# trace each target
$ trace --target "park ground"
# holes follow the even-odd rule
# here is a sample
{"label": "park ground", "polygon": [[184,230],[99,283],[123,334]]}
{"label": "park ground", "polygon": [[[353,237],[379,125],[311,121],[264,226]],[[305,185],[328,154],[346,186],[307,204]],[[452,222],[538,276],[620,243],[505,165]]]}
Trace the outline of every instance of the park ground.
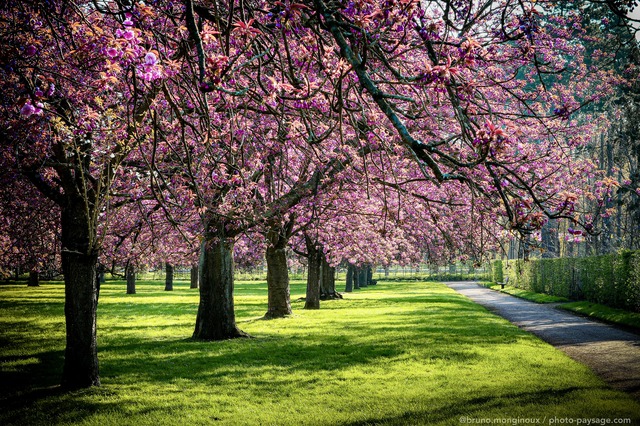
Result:
{"label": "park ground", "polygon": [[126,295],[124,282],[110,280],[101,287],[98,315],[98,338],[102,387],[66,393],[58,389],[64,348],[63,284],[48,282],[37,288],[11,285],[0,285],[0,425],[201,425],[210,424],[255,425],[369,425],[378,424],[453,425],[495,419],[505,424],[525,423],[556,424],[588,419],[629,419],[626,424],[640,424],[640,405],[625,393],[611,389],[585,366],[440,283],[380,281],[378,285],[347,294],[344,300],[322,302],[321,311],[304,311],[301,300],[305,287],[302,281],[292,282],[293,316],[269,321],[260,319],[266,311],[266,282],[239,282],[236,287],[236,311],[239,326],[254,338],[217,342],[191,341],[199,294],[185,282],[176,282],[173,292],[164,292],[164,282],[139,282],[137,295]]}

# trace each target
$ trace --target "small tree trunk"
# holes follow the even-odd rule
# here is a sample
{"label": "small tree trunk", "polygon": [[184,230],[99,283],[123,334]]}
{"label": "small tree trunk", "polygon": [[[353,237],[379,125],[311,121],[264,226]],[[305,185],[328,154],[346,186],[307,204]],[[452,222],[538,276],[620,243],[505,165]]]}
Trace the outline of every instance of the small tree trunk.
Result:
{"label": "small tree trunk", "polygon": [[264,317],[270,319],[275,318],[281,318],[291,314],[289,279],[285,248],[269,245],[266,250],[267,272],[268,298],[268,310]]}
{"label": "small tree trunk", "polygon": [[307,244],[308,262],[307,287],[306,292],[306,297],[304,309],[320,309],[320,287],[321,265],[321,252],[315,246],[311,240],[307,237],[305,239]]}
{"label": "small tree trunk", "polygon": [[97,276],[98,282],[99,284],[104,283],[105,283],[105,266],[101,264],[99,264],[98,267],[98,278]]}
{"label": "small tree trunk", "polygon": [[173,291],[173,275],[174,269],[172,264],[166,263],[166,267],[165,286],[165,291]]}
{"label": "small tree trunk", "polygon": [[352,292],[353,290],[353,266],[351,265],[347,265],[346,277],[346,281],[345,292]]}
{"label": "small tree trunk", "polygon": [[125,271],[127,286],[127,294],[136,294],[136,275],[134,265],[130,264],[126,266]]}
{"label": "small tree trunk", "polygon": [[286,249],[293,227],[294,222],[293,216],[286,222],[276,221],[272,223],[266,235],[268,242],[266,253],[267,269],[268,305],[268,309],[265,315],[266,319],[281,318],[291,314],[289,275],[286,254]]}
{"label": "small tree trunk", "polygon": [[366,269],[367,277],[367,284],[370,285],[374,285],[376,284],[373,279],[373,269],[371,265],[367,265]]}
{"label": "small tree trunk", "polygon": [[353,275],[354,285],[354,289],[360,289],[360,269],[357,267],[353,266]]}
{"label": "small tree trunk", "polygon": [[332,267],[327,261],[325,255],[322,258],[322,276],[320,292],[320,296],[321,300],[329,300],[338,299],[342,298],[340,294],[336,292],[335,285],[335,267]]}
{"label": "small tree trunk", "polygon": [[[237,328],[235,318],[233,293],[234,285],[233,240],[222,236],[220,231],[217,231],[213,234],[207,232],[207,242],[203,248],[202,280],[200,284],[200,300],[193,339],[201,340],[222,340],[249,336]],[[217,230],[224,230],[226,225],[220,222],[217,226]]]}
{"label": "small tree trunk", "polygon": [[27,286],[31,287],[35,287],[39,286],[39,272],[37,271],[30,271],[29,273],[29,277],[28,281]]}
{"label": "small tree trunk", "polygon": [[193,265],[190,270],[190,288],[193,289],[197,289],[199,286],[199,279],[198,267],[197,265]]}
{"label": "small tree trunk", "polygon": [[91,245],[91,223],[86,213],[85,204],[80,200],[72,201],[62,209],[61,219],[62,267],[65,283],[65,302],[66,342],[65,357],[62,378],[62,387],[74,389],[100,385],[98,364],[96,332],[97,306],[98,301],[96,281],[98,257]]}
{"label": "small tree trunk", "polygon": [[367,280],[367,273],[366,268],[364,265],[361,269],[360,267],[358,272],[359,278],[359,284],[360,288],[369,286],[368,285]]}

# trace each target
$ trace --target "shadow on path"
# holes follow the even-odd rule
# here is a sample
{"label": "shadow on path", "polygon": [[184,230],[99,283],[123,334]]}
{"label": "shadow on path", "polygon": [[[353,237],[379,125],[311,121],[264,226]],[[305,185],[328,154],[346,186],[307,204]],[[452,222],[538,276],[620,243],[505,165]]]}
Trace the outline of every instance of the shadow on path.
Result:
{"label": "shadow on path", "polygon": [[640,336],[597,322],[555,308],[555,304],[539,304],[486,288],[472,282],[447,282],[446,284],[451,288],[506,319],[521,328],[532,333],[561,350],[574,359],[588,366],[606,382],[613,387],[630,393],[635,399],[640,400]]}

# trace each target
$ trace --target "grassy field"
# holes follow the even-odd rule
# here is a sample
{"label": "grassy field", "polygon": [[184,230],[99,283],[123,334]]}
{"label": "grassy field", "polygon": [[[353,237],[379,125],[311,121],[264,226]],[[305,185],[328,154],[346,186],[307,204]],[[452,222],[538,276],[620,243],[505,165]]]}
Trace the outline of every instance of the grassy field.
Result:
{"label": "grassy field", "polygon": [[198,302],[197,290],[190,290],[187,282],[177,282],[173,292],[164,292],[162,282],[139,282],[137,295],[126,295],[124,282],[108,282],[102,286],[98,315],[98,332],[102,387],[62,394],[56,385],[61,372],[64,345],[63,286],[52,282],[35,289],[24,286],[0,286],[0,425],[227,425],[374,425],[457,425],[485,419],[536,419],[547,425],[550,419],[629,418],[640,423],[640,405],[624,394],[610,389],[584,366],[440,284],[416,282],[386,282],[346,295],[344,300],[323,302],[320,311],[304,311],[298,299],[305,291],[301,281],[292,284],[293,317],[268,321],[260,319],[266,310],[266,284],[262,282],[239,282],[236,289],[236,308],[239,326],[255,338],[218,342],[190,341]]}

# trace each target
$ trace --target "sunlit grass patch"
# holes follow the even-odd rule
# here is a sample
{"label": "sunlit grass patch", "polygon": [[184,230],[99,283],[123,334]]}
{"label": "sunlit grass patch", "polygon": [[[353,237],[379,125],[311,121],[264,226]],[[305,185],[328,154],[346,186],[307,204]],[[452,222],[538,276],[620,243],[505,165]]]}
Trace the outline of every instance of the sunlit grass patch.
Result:
{"label": "sunlit grass patch", "polygon": [[0,424],[156,425],[175,424],[196,425],[219,424],[258,425],[341,424],[459,424],[459,417],[584,417],[640,418],[640,407],[626,395],[609,389],[587,369],[545,343],[492,314],[441,284],[417,282],[381,282],[376,286],[344,294],[346,299],[322,302],[320,311],[303,311],[304,281],[292,282],[293,316],[277,320],[262,320],[266,307],[266,283],[258,281],[236,283],[237,324],[254,338],[215,342],[191,341],[198,301],[198,290],[190,289],[188,282],[177,281],[172,292],[165,292],[162,282],[140,281],[135,295],[126,295],[126,285],[116,280],[102,284],[98,314],[99,354],[103,387],[64,394],[57,390],[64,348],[63,287],[59,284],[45,284],[36,290],[25,287],[0,287],[2,338],[0,381],[10,384],[1,394]]}

